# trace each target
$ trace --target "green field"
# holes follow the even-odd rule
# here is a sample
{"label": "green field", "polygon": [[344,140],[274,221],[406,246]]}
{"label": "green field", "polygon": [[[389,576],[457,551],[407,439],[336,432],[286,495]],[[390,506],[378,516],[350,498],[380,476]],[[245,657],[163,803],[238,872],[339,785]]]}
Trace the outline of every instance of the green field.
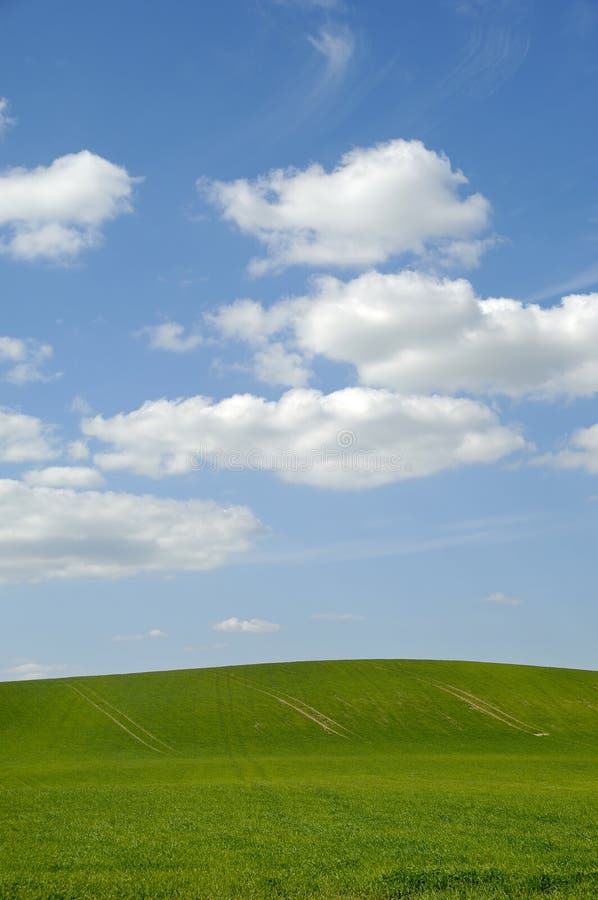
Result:
{"label": "green field", "polygon": [[287,897],[356,898],[443,897],[598,897],[598,673],[478,663],[372,660],[282,664],[0,684],[0,898],[254,898]]}

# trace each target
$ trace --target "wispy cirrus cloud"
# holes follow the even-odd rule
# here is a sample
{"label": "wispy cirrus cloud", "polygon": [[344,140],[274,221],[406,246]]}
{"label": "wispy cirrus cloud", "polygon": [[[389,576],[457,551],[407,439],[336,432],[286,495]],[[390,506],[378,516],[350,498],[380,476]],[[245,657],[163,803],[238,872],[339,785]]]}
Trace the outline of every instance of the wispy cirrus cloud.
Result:
{"label": "wispy cirrus cloud", "polygon": [[555,296],[567,294],[581,290],[590,287],[598,287],[598,262],[586,267],[564,279],[547,285],[543,288],[532,293],[527,300],[530,302],[538,302]]}
{"label": "wispy cirrus cloud", "polygon": [[0,97],[0,139],[2,139],[7,131],[15,124],[15,119],[10,114],[10,105],[8,99],[4,97]]}
{"label": "wispy cirrus cloud", "polygon": [[321,26],[317,33],[308,36],[308,41],[325,60],[325,80],[336,81],[343,77],[353,56],[355,48],[355,38],[350,28],[345,25],[335,25],[330,24]]}
{"label": "wispy cirrus cloud", "polygon": [[533,13],[533,0],[458,0],[454,5],[455,12],[469,19],[471,27],[461,60],[453,70],[447,74],[439,91],[439,99],[449,100],[452,94],[465,94],[469,96],[491,96],[515,75],[526,60],[531,44]]}

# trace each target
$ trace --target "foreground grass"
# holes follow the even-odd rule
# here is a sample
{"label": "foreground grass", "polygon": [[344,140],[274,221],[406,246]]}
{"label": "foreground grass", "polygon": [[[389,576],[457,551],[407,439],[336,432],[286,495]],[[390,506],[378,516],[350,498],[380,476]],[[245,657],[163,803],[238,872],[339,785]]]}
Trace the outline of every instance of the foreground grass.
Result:
{"label": "foreground grass", "polygon": [[386,662],[300,664],[0,685],[0,898],[265,898],[534,897],[588,898],[598,896],[597,821],[598,678],[592,673],[463,664]]}

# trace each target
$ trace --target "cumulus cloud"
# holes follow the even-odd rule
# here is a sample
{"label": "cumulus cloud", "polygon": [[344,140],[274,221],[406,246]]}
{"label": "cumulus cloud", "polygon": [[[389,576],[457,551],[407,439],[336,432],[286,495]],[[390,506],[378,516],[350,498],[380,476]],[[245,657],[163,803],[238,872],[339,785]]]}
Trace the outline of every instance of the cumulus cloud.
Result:
{"label": "cumulus cloud", "polygon": [[[300,300],[283,301],[276,303],[269,308],[265,308],[259,303],[250,299],[240,299],[231,304],[221,306],[213,312],[206,315],[206,321],[213,326],[226,338],[245,341],[254,345],[262,345],[273,335],[291,327],[300,312]],[[303,306],[307,308],[307,302],[303,301]]]}
{"label": "cumulus cloud", "polygon": [[71,442],[67,445],[67,454],[70,459],[74,461],[81,461],[89,458],[90,454],[86,441],[78,439]]}
{"label": "cumulus cloud", "polygon": [[598,424],[585,428],[580,428],[573,433],[564,449],[554,454],[547,454],[536,459],[536,463],[549,465],[559,468],[568,469],[581,468],[592,474],[598,474]]}
{"label": "cumulus cloud", "polygon": [[302,356],[287,349],[280,343],[273,343],[257,352],[254,358],[254,373],[259,380],[269,384],[296,387],[304,387],[308,382],[312,373]]}
{"label": "cumulus cloud", "polygon": [[264,620],[254,618],[249,620],[242,620],[236,617],[232,617],[222,621],[217,622],[212,625],[213,630],[228,632],[257,633],[271,633],[280,631],[282,627],[281,625]]}
{"label": "cumulus cloud", "polygon": [[0,581],[37,581],[56,578],[115,577],[177,570],[200,571],[223,565],[231,554],[248,550],[261,525],[247,507],[222,507],[213,502],[195,500],[181,501],[121,493],[85,491],[29,486],[19,481],[0,479],[0,503],[3,513],[0,523]]}
{"label": "cumulus cloud", "polygon": [[63,664],[41,664],[28,659],[17,662],[18,664],[2,671],[2,676],[8,676],[7,680],[37,680],[46,678],[66,671],[68,667]]}
{"label": "cumulus cloud", "polygon": [[140,641],[148,639],[167,638],[168,634],[157,628],[153,628],[144,632],[126,635],[118,634],[113,636],[112,641],[115,642],[121,642]]}
{"label": "cumulus cloud", "polygon": [[185,326],[173,321],[168,321],[155,326],[146,326],[137,332],[138,336],[146,337],[150,348],[156,350],[163,350],[176,353],[184,353],[194,349],[202,343],[201,335],[195,333],[185,334]]}
{"label": "cumulus cloud", "polygon": [[40,382],[54,380],[59,375],[46,373],[43,368],[53,355],[53,348],[49,345],[30,338],[25,339],[6,336],[0,336],[0,365],[6,367],[3,377],[4,380],[17,385],[21,385],[30,382]]}
{"label": "cumulus cloud", "polygon": [[85,488],[101,487],[104,483],[104,479],[101,473],[94,468],[81,466],[56,466],[30,470],[23,474],[23,479],[26,484],[33,486],[54,487]]}
{"label": "cumulus cloud", "polygon": [[52,427],[45,424],[38,418],[7,409],[0,409],[0,462],[14,463],[35,461],[49,459],[58,455],[55,437]]}
{"label": "cumulus cloud", "polygon": [[4,97],[0,97],[0,139],[2,139],[8,129],[15,124],[15,120],[11,116],[9,111],[10,107],[9,101]]}
{"label": "cumulus cloud", "polygon": [[329,394],[307,389],[290,390],[273,402],[252,394],[236,395],[216,403],[200,396],[171,401],[164,399],[145,403],[136,410],[109,418],[97,416],[82,423],[83,433],[111,445],[108,451],[95,453],[94,462],[102,469],[126,469],[154,477],[209,467],[235,469],[271,470],[284,480],[334,488],[364,488],[408,478],[420,477],[470,464],[495,462],[526,445],[518,431],[501,425],[495,413],[481,403],[468,399],[437,396],[403,396],[384,390],[349,388]]}
{"label": "cumulus cloud", "polygon": [[72,261],[85,249],[98,244],[101,239],[101,228],[108,221],[123,213],[131,211],[131,201],[134,183],[139,179],[132,178],[124,168],[86,150],[58,158],[47,167],[41,166],[34,169],[15,168],[6,170],[0,174],[0,252],[22,260],[43,259],[57,261]]}
{"label": "cumulus cloud", "polygon": [[309,381],[312,374],[305,349],[300,352],[281,341],[269,341],[273,335],[288,332],[299,313],[300,300],[276,303],[268,309],[248,298],[220,307],[205,316],[206,323],[217,331],[222,338],[243,341],[256,348],[253,357],[251,369],[257,379],[269,384],[303,388]]}
{"label": "cumulus cloud", "polygon": [[521,601],[518,599],[500,592],[496,592],[488,595],[482,599],[482,603],[511,606],[517,606],[521,605]]}
{"label": "cumulus cloud", "polygon": [[297,352],[309,359],[315,355],[354,365],[363,384],[408,392],[432,391],[501,394],[518,397],[588,396],[598,392],[598,293],[568,296],[549,308],[505,298],[479,299],[469,281],[436,278],[414,271],[405,271],[395,274],[369,272],[347,282],[329,276],[316,279],[310,296],[283,301],[267,309],[248,299],[218,309],[209,321],[224,337],[245,338],[265,355],[268,342],[278,347],[282,339],[301,367]]}
{"label": "cumulus cloud", "polygon": [[256,274],[294,264],[316,266],[372,266],[400,254],[425,254],[431,246],[439,247],[445,255],[453,242],[458,241],[462,257],[465,243],[488,226],[490,208],[487,200],[479,193],[460,196],[468,182],[462,172],[453,170],[447,158],[428,149],[419,141],[394,140],[371,148],[357,148],[345,154],[333,171],[328,172],[321,165],[313,164],[304,169],[274,170],[251,181],[242,178],[231,182],[199,180],[198,187],[221,212],[226,220],[234,223],[245,233],[253,235],[266,246],[267,258],[253,262],[250,269]]}

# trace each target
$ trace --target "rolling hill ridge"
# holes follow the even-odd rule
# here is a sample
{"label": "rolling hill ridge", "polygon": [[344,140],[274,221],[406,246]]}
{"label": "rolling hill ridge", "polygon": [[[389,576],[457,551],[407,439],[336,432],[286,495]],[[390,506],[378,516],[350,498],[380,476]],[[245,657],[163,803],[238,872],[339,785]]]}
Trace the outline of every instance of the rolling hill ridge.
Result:
{"label": "rolling hill ridge", "polygon": [[367,660],[295,663],[74,678],[0,684],[0,898],[153,898],[385,897],[589,897],[598,892],[596,841],[598,834],[598,676],[596,672],[463,662]]}

